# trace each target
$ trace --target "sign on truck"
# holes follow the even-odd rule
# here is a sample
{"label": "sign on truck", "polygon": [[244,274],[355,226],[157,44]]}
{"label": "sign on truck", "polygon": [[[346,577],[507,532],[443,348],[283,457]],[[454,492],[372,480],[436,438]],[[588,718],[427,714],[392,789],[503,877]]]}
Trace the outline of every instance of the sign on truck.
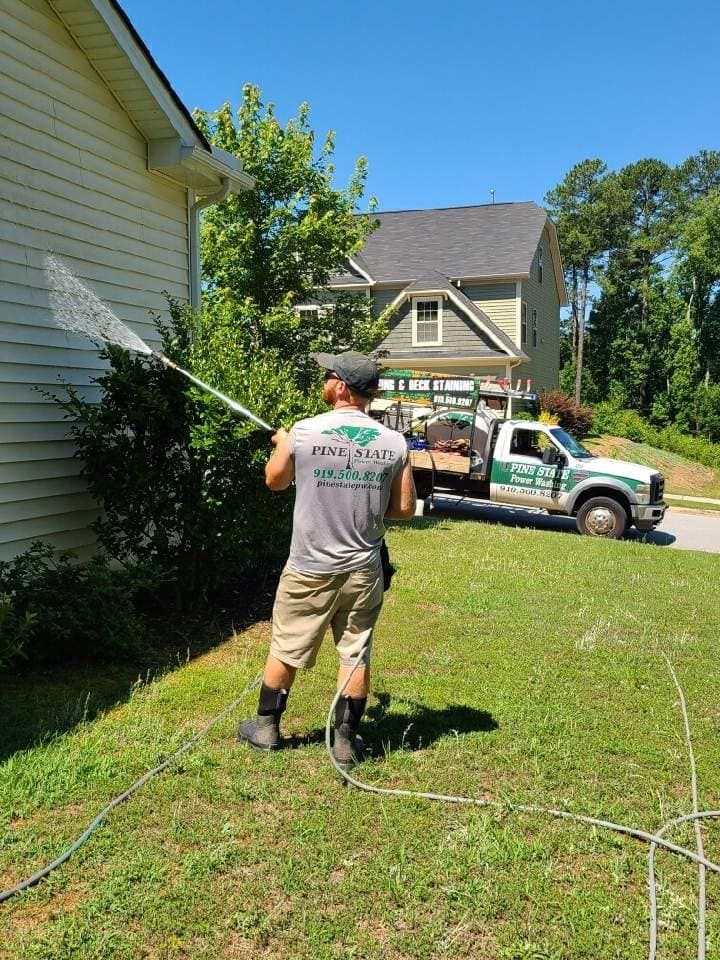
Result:
{"label": "sign on truck", "polygon": [[488,378],[459,377],[410,371],[387,371],[380,382],[380,395],[370,408],[374,416],[407,436],[418,494],[431,503],[436,492],[452,492],[481,501],[544,510],[552,514],[574,517],[581,534],[619,539],[631,525],[646,532],[658,525],[665,515],[664,479],[657,471],[637,464],[594,456],[561,427],[535,421],[505,417],[511,400],[536,400],[535,394],[512,389],[509,383]]}

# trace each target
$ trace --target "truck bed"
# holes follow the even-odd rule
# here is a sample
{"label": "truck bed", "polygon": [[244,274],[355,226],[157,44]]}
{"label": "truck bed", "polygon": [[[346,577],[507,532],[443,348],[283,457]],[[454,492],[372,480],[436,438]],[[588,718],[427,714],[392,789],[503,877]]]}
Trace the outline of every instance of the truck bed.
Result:
{"label": "truck bed", "polygon": [[470,457],[462,455],[437,451],[419,451],[409,450],[410,462],[414,468],[432,470],[434,460],[434,468],[438,471],[469,475],[470,471]]}

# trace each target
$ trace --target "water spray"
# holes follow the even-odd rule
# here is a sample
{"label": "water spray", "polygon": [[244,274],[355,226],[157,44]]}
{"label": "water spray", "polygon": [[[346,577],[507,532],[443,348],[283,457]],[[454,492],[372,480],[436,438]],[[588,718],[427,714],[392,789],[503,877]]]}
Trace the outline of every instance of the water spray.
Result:
{"label": "water spray", "polygon": [[101,341],[113,344],[126,350],[151,357],[168,369],[172,369],[183,376],[199,388],[213,395],[241,418],[251,422],[266,432],[275,433],[276,429],[237,401],[201,380],[161,353],[153,349],[115,315],[103,301],[68,269],[60,259],[50,253],[46,258],[46,273],[50,281],[49,298],[56,324],[68,332],[85,336],[94,341]]}

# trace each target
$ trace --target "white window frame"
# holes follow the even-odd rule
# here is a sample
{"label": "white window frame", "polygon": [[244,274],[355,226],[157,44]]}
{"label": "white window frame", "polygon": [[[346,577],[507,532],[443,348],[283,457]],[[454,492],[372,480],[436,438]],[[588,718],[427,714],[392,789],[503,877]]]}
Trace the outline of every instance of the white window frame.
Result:
{"label": "white window frame", "polygon": [[[441,346],[443,342],[443,297],[433,296],[420,296],[412,298],[412,347],[422,347]],[[417,303],[434,303],[437,307],[437,317],[438,339],[433,341],[424,340],[418,342],[417,333]]]}
{"label": "white window frame", "polygon": [[299,318],[304,313],[308,313],[313,312],[319,315],[320,311],[320,304],[299,304],[294,306],[294,311]]}
{"label": "white window frame", "polygon": [[527,341],[528,328],[527,325],[527,303],[522,301],[521,306],[521,346],[526,345]]}
{"label": "white window frame", "polygon": [[541,284],[543,283],[544,266],[544,250],[541,244],[538,251],[538,283]]}
{"label": "white window frame", "polygon": [[533,308],[532,313],[532,346],[537,348],[538,342],[537,323],[538,317],[538,313],[537,309]]}

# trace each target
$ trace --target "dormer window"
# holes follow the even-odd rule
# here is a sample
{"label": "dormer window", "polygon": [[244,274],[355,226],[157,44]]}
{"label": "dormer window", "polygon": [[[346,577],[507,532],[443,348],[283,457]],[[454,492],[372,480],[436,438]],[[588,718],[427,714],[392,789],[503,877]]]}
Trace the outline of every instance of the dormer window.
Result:
{"label": "dormer window", "polygon": [[540,246],[538,252],[538,259],[537,263],[538,271],[538,282],[542,285],[543,279],[544,253],[542,245]]}
{"label": "dormer window", "polygon": [[302,319],[310,319],[314,320],[318,318],[320,310],[319,304],[304,304],[302,305],[298,305],[294,307],[294,311],[297,316]]}
{"label": "dormer window", "polygon": [[442,298],[418,298],[412,299],[412,346],[440,346],[442,342]]}

